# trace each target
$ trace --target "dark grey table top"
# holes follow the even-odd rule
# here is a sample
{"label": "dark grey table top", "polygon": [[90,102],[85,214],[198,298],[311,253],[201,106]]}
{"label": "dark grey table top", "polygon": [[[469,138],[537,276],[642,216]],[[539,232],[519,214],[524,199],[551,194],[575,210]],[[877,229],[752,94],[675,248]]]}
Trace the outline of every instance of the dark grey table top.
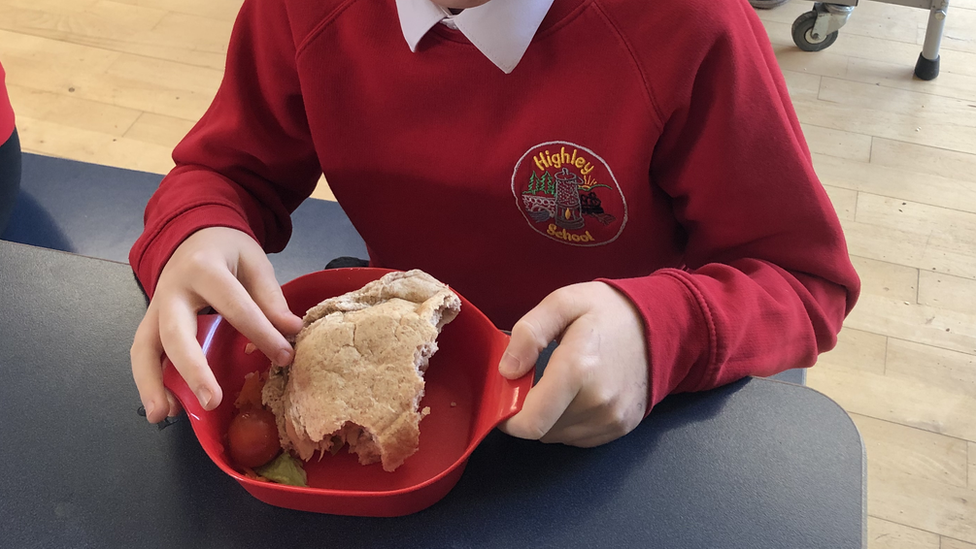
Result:
{"label": "dark grey table top", "polygon": [[[123,262],[127,262],[130,249],[143,230],[143,216],[146,204],[162,179],[162,175],[26,153],[23,157],[23,179],[20,193],[8,227],[0,235],[5,240],[71,252],[86,256]],[[279,280],[286,281],[307,273],[324,268],[328,261],[339,256],[367,257],[366,246],[337,202],[307,200],[291,215],[295,229],[287,249],[270,256]]]}
{"label": "dark grey table top", "polygon": [[327,516],[275,508],[255,500],[207,459],[185,420],[160,431],[135,413],[140,403],[129,370],[128,347],[146,304],[127,265],[0,240],[0,399],[4,414],[0,426],[0,547],[299,547],[312,544],[338,547],[484,547],[847,548],[864,547],[864,449],[852,421],[836,404],[808,387],[753,378],[711,392],[669,397],[631,435],[596,449],[579,449],[514,439],[496,431],[475,451],[459,484],[440,502],[418,514],[390,519]]}

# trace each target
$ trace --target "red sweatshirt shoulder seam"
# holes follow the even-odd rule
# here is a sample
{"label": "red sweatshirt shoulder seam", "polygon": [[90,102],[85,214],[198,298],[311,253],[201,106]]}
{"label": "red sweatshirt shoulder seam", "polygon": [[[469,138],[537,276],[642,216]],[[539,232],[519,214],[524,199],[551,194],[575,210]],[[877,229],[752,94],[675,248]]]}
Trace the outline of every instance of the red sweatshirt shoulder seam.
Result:
{"label": "red sweatshirt shoulder seam", "polygon": [[330,25],[337,19],[337,17],[357,0],[346,0],[341,3],[330,13],[319,22],[298,44],[296,48],[295,57],[299,57],[308,44],[324,31]]}
{"label": "red sweatshirt shoulder seam", "polygon": [[644,85],[644,90],[646,94],[653,113],[658,121],[659,129],[663,129],[664,124],[666,119],[660,106],[653,92],[643,66],[633,46],[606,9],[599,0],[594,0],[591,3],[599,12],[626,48],[639,74]]}

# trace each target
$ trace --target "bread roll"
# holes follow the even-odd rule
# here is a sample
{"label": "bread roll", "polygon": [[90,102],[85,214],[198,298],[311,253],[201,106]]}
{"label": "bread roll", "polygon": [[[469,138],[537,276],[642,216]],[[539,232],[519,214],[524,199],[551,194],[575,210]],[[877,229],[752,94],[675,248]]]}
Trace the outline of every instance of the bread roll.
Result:
{"label": "bread roll", "polygon": [[424,375],[430,358],[437,350],[436,339],[442,328],[456,317],[460,310],[460,300],[447,286],[420,270],[390,273],[358,290],[326,300],[309,310],[304,318],[304,327],[296,337],[294,363],[284,367],[273,365],[262,393],[262,400],[276,416],[282,447],[295,452],[303,460],[310,460],[316,453],[334,452],[347,442],[362,464],[381,462],[384,470],[392,472],[419,448],[419,422],[430,410],[418,408],[424,393]]}

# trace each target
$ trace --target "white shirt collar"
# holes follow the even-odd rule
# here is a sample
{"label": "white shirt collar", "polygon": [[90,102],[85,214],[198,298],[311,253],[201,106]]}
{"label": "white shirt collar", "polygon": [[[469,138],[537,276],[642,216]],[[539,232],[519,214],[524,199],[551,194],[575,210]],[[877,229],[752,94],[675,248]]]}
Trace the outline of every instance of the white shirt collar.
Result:
{"label": "white shirt collar", "polygon": [[459,14],[451,16],[448,11],[428,0],[396,0],[397,9],[404,38],[412,52],[416,52],[417,45],[432,27],[447,17],[479,51],[507,74],[512,72],[521,59],[554,0],[492,0],[480,6],[466,9]]}

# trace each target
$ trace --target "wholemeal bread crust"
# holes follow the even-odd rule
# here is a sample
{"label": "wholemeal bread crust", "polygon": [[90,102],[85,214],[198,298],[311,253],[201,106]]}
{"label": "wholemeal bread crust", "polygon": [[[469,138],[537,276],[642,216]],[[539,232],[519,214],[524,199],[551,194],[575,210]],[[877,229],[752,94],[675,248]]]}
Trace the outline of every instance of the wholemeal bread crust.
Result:
{"label": "wholemeal bread crust", "polygon": [[385,471],[393,471],[419,448],[419,423],[429,410],[418,408],[424,393],[424,374],[430,358],[437,349],[436,339],[442,327],[455,318],[460,309],[460,300],[447,286],[420,270],[390,273],[358,290],[326,300],[309,310],[303,319],[305,326],[296,338],[296,355],[291,367],[273,366],[263,392],[263,401],[276,415],[282,448],[292,450],[305,460],[337,449],[347,442],[362,464],[381,462]]}

